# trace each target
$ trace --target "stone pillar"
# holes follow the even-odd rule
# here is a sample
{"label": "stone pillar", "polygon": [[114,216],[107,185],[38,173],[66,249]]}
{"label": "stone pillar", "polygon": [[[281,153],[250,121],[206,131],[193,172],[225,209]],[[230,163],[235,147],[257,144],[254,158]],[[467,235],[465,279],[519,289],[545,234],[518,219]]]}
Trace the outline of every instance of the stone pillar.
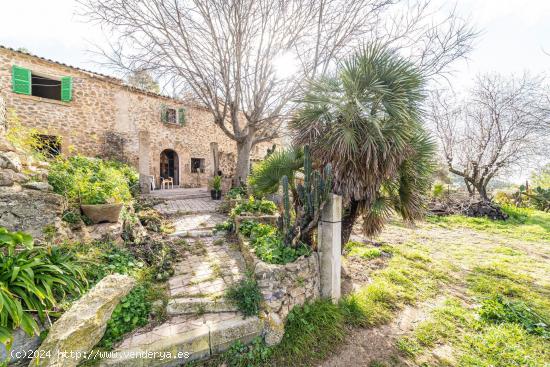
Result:
{"label": "stone pillar", "polygon": [[219,169],[219,160],[218,143],[214,142],[211,142],[210,145],[211,150],[212,154],[213,162],[213,176],[216,176]]}
{"label": "stone pillar", "polygon": [[148,131],[139,131],[139,146],[138,150],[139,154],[138,163],[138,168],[141,192],[144,194],[150,193],[150,156],[150,137]]}
{"label": "stone pillar", "polygon": [[329,200],[322,211],[321,218],[318,225],[318,240],[320,268],[320,279],[321,297],[330,298],[335,304],[340,299],[341,293],[341,228],[342,206],[342,197],[337,195],[331,194]]}

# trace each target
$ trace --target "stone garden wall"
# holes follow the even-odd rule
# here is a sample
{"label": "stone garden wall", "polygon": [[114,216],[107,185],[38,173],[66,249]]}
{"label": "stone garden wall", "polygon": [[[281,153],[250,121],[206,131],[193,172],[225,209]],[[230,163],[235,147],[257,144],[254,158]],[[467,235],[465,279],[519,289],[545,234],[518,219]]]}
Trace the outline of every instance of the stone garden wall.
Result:
{"label": "stone garden wall", "polygon": [[306,301],[310,301],[320,297],[320,271],[318,254],[314,251],[310,257],[300,257],[296,261],[283,265],[269,264],[259,260],[243,235],[239,235],[239,241],[246,264],[252,270],[260,288],[264,301],[263,313],[265,338],[267,345],[273,345],[278,344],[284,335],[284,321],[294,306],[303,305]]}

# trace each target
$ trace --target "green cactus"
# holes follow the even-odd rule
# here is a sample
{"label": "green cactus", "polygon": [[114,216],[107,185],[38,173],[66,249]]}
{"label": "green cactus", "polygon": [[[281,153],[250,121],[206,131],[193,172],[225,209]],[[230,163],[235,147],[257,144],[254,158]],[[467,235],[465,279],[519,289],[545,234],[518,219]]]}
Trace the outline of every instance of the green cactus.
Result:
{"label": "green cactus", "polygon": [[283,219],[283,233],[287,234],[289,230],[291,217],[290,212],[289,186],[289,183],[288,178],[285,174],[282,179],[283,195],[283,204],[284,208]]}
{"label": "green cactus", "polygon": [[299,199],[295,203],[295,210],[296,214],[294,223],[291,223],[290,209],[289,188],[288,177],[284,176],[282,180],[283,198],[283,204],[284,210],[282,224],[282,230],[286,245],[295,246],[298,241],[306,242],[310,242],[312,231],[316,226],[319,219],[324,204],[327,200],[332,189],[332,170],[330,164],[325,166],[322,174],[317,170],[312,170],[312,164],[309,149],[306,145],[304,149],[304,184],[298,184],[296,187],[296,193]]}

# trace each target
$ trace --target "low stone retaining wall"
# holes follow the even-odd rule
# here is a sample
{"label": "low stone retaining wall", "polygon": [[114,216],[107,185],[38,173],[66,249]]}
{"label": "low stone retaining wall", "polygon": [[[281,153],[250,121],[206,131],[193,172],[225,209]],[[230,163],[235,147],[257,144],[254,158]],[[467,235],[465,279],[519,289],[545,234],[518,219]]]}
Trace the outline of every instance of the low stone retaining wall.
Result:
{"label": "low stone retaining wall", "polygon": [[282,339],[284,332],[284,321],[294,306],[303,304],[308,301],[320,298],[320,273],[318,253],[314,252],[308,257],[302,256],[295,261],[284,265],[270,264],[261,261],[256,255],[254,250],[242,235],[238,235],[240,247],[247,266],[253,270],[254,277],[257,281],[264,300],[263,308],[261,316],[264,320],[264,331],[266,343],[270,345],[278,344]]}

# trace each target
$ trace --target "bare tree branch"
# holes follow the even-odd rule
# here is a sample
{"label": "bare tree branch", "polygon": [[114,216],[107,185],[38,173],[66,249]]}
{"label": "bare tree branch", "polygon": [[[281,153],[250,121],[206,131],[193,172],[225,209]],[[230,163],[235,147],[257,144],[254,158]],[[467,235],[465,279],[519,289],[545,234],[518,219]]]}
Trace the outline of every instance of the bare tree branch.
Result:
{"label": "bare tree branch", "polygon": [[531,164],[531,160],[544,156],[544,150],[550,141],[550,104],[543,77],[532,77],[526,74],[520,77],[506,78],[495,74],[478,76],[474,87],[465,100],[461,101],[439,92],[433,93],[430,103],[430,116],[441,145],[442,153],[447,163],[450,172],[463,177],[468,186],[474,188],[483,199],[488,199],[487,186],[491,179],[500,175],[508,174],[512,169]]}
{"label": "bare tree branch", "polygon": [[[237,175],[245,181],[248,170],[250,149],[256,144],[279,136],[284,121],[291,114],[307,80],[330,73],[338,62],[358,46],[368,42],[383,42],[410,56],[428,76],[443,75],[451,62],[468,54],[476,34],[453,11],[437,22],[432,21],[438,10],[433,8],[431,0],[80,0],[84,15],[89,19],[98,23],[109,33],[110,46],[100,52],[108,65],[122,72],[131,73],[137,70],[154,71],[156,78],[170,81],[170,86],[181,86],[180,94],[191,95],[212,113],[215,122],[227,136],[237,142]],[[298,64],[293,74],[282,78],[276,71],[276,59],[289,54]]]}

